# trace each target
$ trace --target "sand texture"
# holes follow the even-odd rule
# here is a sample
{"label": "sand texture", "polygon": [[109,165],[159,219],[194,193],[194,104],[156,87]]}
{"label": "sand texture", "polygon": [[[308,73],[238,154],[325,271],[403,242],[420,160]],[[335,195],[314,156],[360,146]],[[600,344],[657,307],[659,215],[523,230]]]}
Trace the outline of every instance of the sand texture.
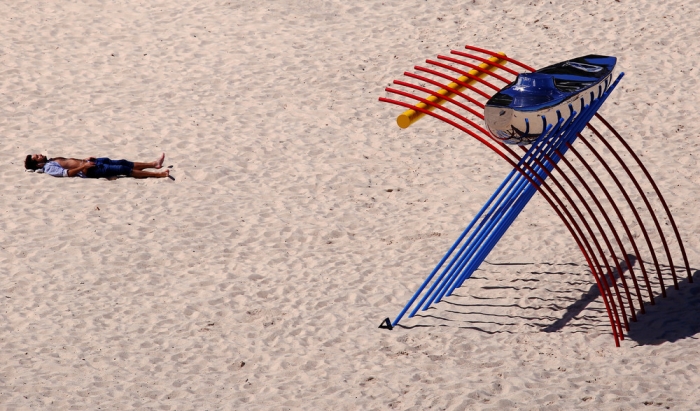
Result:
{"label": "sand texture", "polygon": [[[700,2],[686,0],[486,1],[441,2],[432,0],[286,1],[97,0],[57,1],[16,0],[0,3],[0,330],[0,409],[93,410],[615,410],[700,409],[700,295],[699,110]],[[616,349],[601,297],[579,248],[543,199],[536,195],[474,276],[451,297],[390,331],[376,328],[386,316],[393,319],[510,169],[482,144],[451,127],[428,117],[402,131],[394,122],[401,109],[378,101],[387,85],[417,64],[467,44],[498,50],[538,67],[590,53],[618,56],[618,70],[627,74],[601,111],[641,157],[661,189],[681,231],[695,282],[680,277],[680,288],[650,304]],[[104,156],[150,162],[163,152],[174,179],[101,179],[57,178],[23,171],[23,158],[30,153],[75,157]]]}

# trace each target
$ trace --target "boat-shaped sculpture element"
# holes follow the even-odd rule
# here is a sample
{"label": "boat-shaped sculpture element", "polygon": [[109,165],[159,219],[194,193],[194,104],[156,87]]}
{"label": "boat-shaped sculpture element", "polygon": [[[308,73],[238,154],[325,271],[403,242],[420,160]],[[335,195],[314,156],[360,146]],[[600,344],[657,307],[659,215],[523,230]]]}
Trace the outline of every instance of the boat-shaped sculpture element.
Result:
{"label": "boat-shaped sculpture element", "polygon": [[572,111],[580,113],[583,107],[602,95],[611,83],[612,72],[616,63],[616,57],[593,55],[588,55],[555,64],[533,72],[519,74],[515,81],[502,89],[490,98],[484,109],[486,125],[493,136],[508,144],[526,145],[533,142],[545,131],[547,124],[555,125],[560,118],[566,120],[573,115]]}

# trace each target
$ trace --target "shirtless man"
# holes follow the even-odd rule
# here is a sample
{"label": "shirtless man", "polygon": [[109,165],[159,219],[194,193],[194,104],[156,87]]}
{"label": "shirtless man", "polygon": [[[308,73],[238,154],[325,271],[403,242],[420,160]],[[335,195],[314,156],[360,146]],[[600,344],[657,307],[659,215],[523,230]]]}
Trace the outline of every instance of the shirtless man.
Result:
{"label": "shirtless man", "polygon": [[145,163],[122,160],[112,160],[108,158],[100,158],[90,157],[85,159],[81,159],[58,157],[49,159],[42,154],[31,154],[26,156],[25,163],[25,169],[40,170],[47,174],[58,177],[73,177],[77,176],[87,178],[113,178],[123,175],[138,178],[146,178],[150,177],[161,178],[169,176],[169,170],[155,172],[142,170],[149,168],[161,169],[165,158],[164,152],[158,159],[152,162]]}

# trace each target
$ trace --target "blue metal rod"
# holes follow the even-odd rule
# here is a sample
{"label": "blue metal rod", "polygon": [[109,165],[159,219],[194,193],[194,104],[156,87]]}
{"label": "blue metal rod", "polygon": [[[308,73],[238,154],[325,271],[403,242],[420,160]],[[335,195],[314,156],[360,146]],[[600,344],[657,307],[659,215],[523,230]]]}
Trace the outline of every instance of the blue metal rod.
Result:
{"label": "blue metal rod", "polygon": [[[486,203],[456,241],[422,284],[396,318],[392,324],[393,327],[398,323],[420,295],[424,289],[430,282],[434,276],[439,270],[455,249],[461,242],[466,235],[472,228],[475,223],[476,223],[487,208],[496,197],[507,181],[504,181],[486,202]],[[450,264],[451,266],[454,262],[454,258]]]}
{"label": "blue metal rod", "polygon": [[[577,135],[590,120],[595,113],[615,87],[621,78],[622,73],[613,85],[597,99],[592,99],[593,106],[590,105],[586,106],[580,115],[574,119],[575,113],[571,107],[572,113],[571,119],[573,124],[568,125],[563,128],[567,128],[561,136],[564,137],[556,146],[563,147],[562,154],[569,148],[563,143],[575,141]],[[452,293],[454,289],[462,285],[466,278],[461,278],[457,285],[452,287],[448,295]],[[553,165],[546,161],[543,163],[549,171],[553,170]],[[556,164],[560,159],[554,152],[552,158]],[[550,144],[547,151],[552,151],[555,147]],[[466,275],[472,275],[468,271]],[[489,252],[492,247],[488,247]],[[472,271],[476,269],[475,267]]]}
{"label": "blue metal rod", "polygon": [[514,182],[514,186],[508,198],[504,200],[494,214],[493,218],[485,225],[485,230],[479,233],[479,236],[473,244],[452,274],[441,286],[437,293],[431,298],[431,303],[440,301],[449,287],[460,275],[470,261],[474,261],[475,255],[481,245],[493,232],[499,222],[502,221],[506,214],[508,209],[512,208],[514,203],[521,197],[523,190],[530,184],[523,176],[518,173],[518,176]]}
{"label": "blue metal rod", "polygon": [[[462,259],[450,275],[441,285],[437,293],[435,293],[429,302],[423,307],[424,311],[437,297],[437,302],[441,299],[446,289],[463,270],[464,266],[473,256],[474,252],[483,241],[493,230],[493,226],[502,219],[503,214],[521,194],[524,187],[530,183],[514,168],[505,180],[509,180],[515,173],[516,179],[511,181],[509,188],[506,192],[507,196],[503,196],[498,204],[494,206],[494,212],[490,213],[490,221],[484,226],[485,230],[479,233],[476,244]],[[539,140],[543,139],[546,134],[550,132],[552,127],[548,126]],[[519,163],[522,163],[522,158]]]}
{"label": "blue metal rod", "polygon": [[[511,188],[507,188],[506,191],[501,194],[496,202],[488,213],[486,212],[491,204],[495,196],[499,194],[503,190],[505,185],[517,174],[517,170],[512,170],[486,204],[482,208],[470,225],[470,228],[479,217],[485,213],[486,217],[482,219],[477,228],[470,236],[453,259],[450,264],[434,283],[414,309],[409,315],[409,318],[414,316],[421,306],[425,304],[427,299],[434,291],[437,286],[443,282],[446,274],[450,276],[453,271],[452,267],[456,261],[461,261],[466,257],[462,257],[463,252],[472,242],[475,237],[483,230],[485,222],[492,220],[494,211],[502,201],[506,198],[508,193]],[[426,309],[432,303],[432,299],[425,305]],[[513,187],[511,182],[507,187]],[[549,131],[549,127],[545,130]],[[416,300],[414,298],[411,303]]]}
{"label": "blue metal rod", "polygon": [[[478,267],[508,228],[536,191],[536,188],[529,184],[530,189],[523,189],[516,195],[512,188],[521,186],[517,180],[527,180],[518,172],[519,177],[513,180],[513,170],[494,193],[431,273],[391,325],[396,325],[410,308],[445,262],[488,209],[497,196],[501,200],[492,206],[486,217],[480,221],[478,228],[470,237],[436,281],[430,289],[434,290],[439,283],[442,290],[446,284],[451,284],[449,294],[457,287],[461,286],[466,279],[464,274],[470,275]],[[557,135],[556,140],[571,142],[575,140],[577,135],[585,126],[622,78],[625,73],[621,73],[613,84],[597,99],[592,99],[591,103],[574,120],[575,125],[569,124],[565,127],[557,127],[556,133],[551,129],[548,138],[557,133],[563,128],[564,132]],[[469,257],[473,255],[475,232],[483,232],[484,227],[489,227],[490,234],[485,236],[479,236],[476,247],[479,251],[476,260]],[[540,166],[531,167],[542,180],[546,179],[547,175],[542,176],[543,171]],[[541,162],[550,173],[554,166],[547,161]],[[562,155],[567,151],[566,145],[556,144],[557,148],[562,147],[560,151]],[[463,271],[464,265],[470,260],[472,261],[467,268],[472,270],[468,273]],[[552,152],[553,146],[551,143],[544,146],[544,150]],[[554,152],[552,158],[555,164],[561,159]],[[504,197],[503,191],[507,184],[510,188]],[[423,303],[432,291],[428,291],[421,302]],[[531,149],[537,145],[541,151],[541,145],[536,142]],[[411,316],[418,310],[422,303],[418,305]],[[527,154],[519,163],[519,167],[525,160]],[[507,205],[508,210],[504,211],[504,200]],[[582,129],[572,133],[579,125]],[[461,254],[471,246],[466,255]],[[529,176],[534,177],[530,171],[526,171]],[[536,185],[542,185],[539,180]],[[455,273],[463,274],[455,276]],[[449,273],[448,278],[444,276]],[[491,232],[495,228],[496,232]],[[477,260],[479,264],[474,264]]]}
{"label": "blue metal rod", "polygon": [[[449,295],[467,279],[478,267],[522,210],[536,192],[537,188],[533,186],[521,174],[521,179],[524,184],[523,190],[517,201],[498,223],[495,230],[488,237],[484,239],[484,244],[479,245],[475,257],[470,264],[452,284],[447,293]],[[533,151],[538,150],[541,145],[536,142],[522,159],[528,162],[532,162]],[[536,172],[540,179],[537,183],[538,187],[547,176],[533,164],[532,171]],[[562,121],[560,121],[556,128],[555,132],[559,131]],[[527,169],[526,173],[532,176],[531,172]],[[549,137],[557,134],[551,133]],[[548,144],[548,142],[544,142],[541,144]]]}
{"label": "blue metal rod", "polygon": [[[548,140],[552,135],[556,135],[561,126],[561,120],[557,125],[557,127],[552,128],[546,136],[544,135],[533,144],[526,154],[521,160],[519,166],[520,166],[527,161],[532,161],[528,160],[532,153],[539,144],[545,140],[545,136]],[[521,185],[524,189],[528,187],[536,190],[522,174],[518,173],[520,179]],[[533,179],[534,175],[528,170],[522,170]],[[522,194],[526,194],[526,191],[521,191],[521,198],[518,202],[522,200],[528,201],[529,199],[522,198]],[[515,206],[521,208],[525,205]],[[534,191],[528,196],[534,195]],[[531,169],[535,172],[535,167]],[[541,174],[539,177],[542,178]],[[539,181],[537,184],[540,185]],[[473,271],[474,267],[471,271]]]}
{"label": "blue metal rod", "polygon": [[[476,230],[474,230],[468,239],[461,248],[455,258],[445,270],[440,277],[436,280],[428,291],[410,314],[409,317],[413,317],[420,307],[425,304],[430,295],[434,292],[435,288],[441,283],[443,278],[451,272],[455,262],[463,259],[462,255],[464,251],[473,241],[483,229],[485,224],[492,219],[492,215],[498,204],[502,202],[510,189],[510,180],[516,174],[514,170],[512,170],[493,195],[492,198],[498,194],[498,198],[495,204],[491,207],[490,211],[486,212],[489,209],[490,202],[481,209],[478,216],[482,215],[486,213],[486,217],[481,220]],[[472,222],[473,224],[476,220],[476,216]],[[428,305],[432,303],[429,301]]]}

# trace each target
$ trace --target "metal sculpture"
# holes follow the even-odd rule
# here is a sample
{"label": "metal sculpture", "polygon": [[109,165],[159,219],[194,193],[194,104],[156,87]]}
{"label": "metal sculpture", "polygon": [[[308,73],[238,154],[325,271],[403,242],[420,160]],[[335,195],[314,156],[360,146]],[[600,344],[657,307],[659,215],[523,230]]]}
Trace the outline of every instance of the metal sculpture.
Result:
{"label": "metal sculpture", "polygon": [[[495,138],[483,126],[485,102],[506,85],[511,84],[520,72],[508,67],[508,62],[523,72],[535,72],[533,68],[501,53],[467,45],[467,52],[452,50],[451,56],[439,55],[436,60],[426,60],[429,66],[415,66],[416,73],[404,72],[406,78],[440,88],[435,91],[409,81],[394,80],[402,89],[387,87],[387,92],[403,97],[404,101],[386,97],[378,100],[407,108],[396,120],[399,127],[406,128],[425,115],[436,118],[464,132],[488,147],[514,168],[392,322],[387,318],[380,327],[392,329],[408,311],[410,317],[438,302],[463,284],[479,266],[535,192],[539,192],[563,222],[581,251],[595,280],[607,312],[616,346],[624,339],[624,330],[629,330],[629,322],[637,321],[636,312],[645,313],[643,293],[651,304],[655,304],[650,271],[655,271],[662,297],[667,297],[659,258],[667,259],[674,287],[679,289],[671,247],[674,242],[682,257],[689,283],[692,278],[683,242],[671,213],[658,187],[637,155],[620,135],[597,111],[620,81],[622,74],[608,88],[580,103],[580,113],[576,113],[573,106],[569,106],[568,120],[561,119],[555,124],[545,124],[544,131],[529,148],[520,147],[524,154],[520,155],[510,146]],[[603,168],[625,199],[623,204],[618,204],[586,158],[591,154]],[[588,129],[622,167],[624,174],[616,174],[591,140],[580,133],[584,128]],[[634,167],[642,172],[642,177],[635,174],[611,142],[613,138],[634,161]],[[650,185],[664,212],[657,215],[641,183]],[[664,255],[658,257],[651,237],[662,242]],[[644,205],[635,203],[627,190],[631,184]],[[580,171],[564,155],[570,153],[584,166]],[[673,233],[669,240],[663,230],[661,220],[671,226]],[[591,186],[598,186],[605,196],[605,200],[598,199]],[[624,208],[629,209],[634,217],[633,224],[621,213]],[[640,272],[635,272],[629,254],[636,258]],[[607,202],[614,211],[612,219],[602,204]],[[651,257],[652,264],[647,268],[642,251]],[[580,140],[584,147],[574,148],[574,140]],[[643,238],[645,248],[637,243],[637,238]],[[627,274],[621,265],[621,260],[626,264]],[[424,93],[425,98],[418,95],[416,91]],[[593,118],[599,125],[591,124]]]}

